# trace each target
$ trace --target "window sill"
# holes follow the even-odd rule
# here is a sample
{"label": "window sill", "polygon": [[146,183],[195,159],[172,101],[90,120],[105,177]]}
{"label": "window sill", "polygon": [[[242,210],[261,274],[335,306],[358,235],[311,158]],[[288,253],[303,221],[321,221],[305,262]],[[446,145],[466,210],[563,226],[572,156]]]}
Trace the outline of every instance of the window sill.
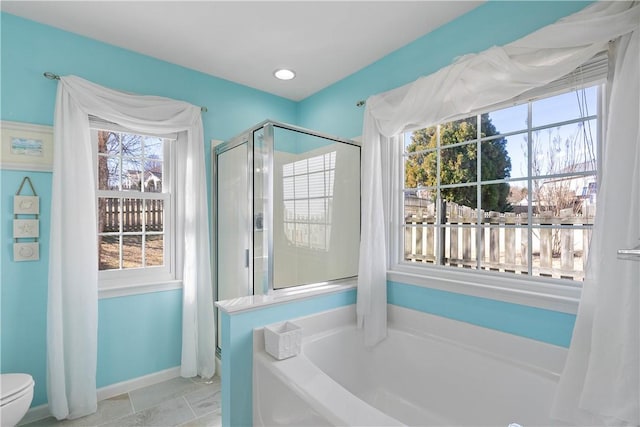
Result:
{"label": "window sill", "polygon": [[520,277],[506,277],[486,272],[445,271],[445,269],[416,267],[398,265],[387,272],[387,280],[417,286],[506,302],[572,314],[576,314],[581,293],[581,287],[562,285],[547,281]]}
{"label": "window sill", "polygon": [[141,283],[122,285],[99,285],[98,298],[103,299],[136,295],[171,290],[182,289],[182,280],[172,280],[170,281],[157,281],[145,283]]}

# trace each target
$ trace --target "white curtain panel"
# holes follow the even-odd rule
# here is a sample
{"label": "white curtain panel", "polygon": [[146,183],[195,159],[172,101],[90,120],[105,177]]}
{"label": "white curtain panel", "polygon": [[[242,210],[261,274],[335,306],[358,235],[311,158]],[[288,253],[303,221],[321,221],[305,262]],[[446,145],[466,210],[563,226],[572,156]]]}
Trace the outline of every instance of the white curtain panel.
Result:
{"label": "white curtain panel", "polygon": [[617,256],[617,250],[636,247],[640,241],[640,24],[634,32],[618,40],[614,49],[615,65],[611,91],[602,170],[603,174],[598,196],[598,206],[581,300],[567,361],[560,382],[552,413],[555,418],[577,425],[640,425],[640,258],[634,260]]}
{"label": "white curtain panel", "polygon": [[179,135],[176,153],[177,155],[176,175],[177,186],[176,190],[177,212],[176,248],[178,255],[178,277],[182,277],[183,287],[183,312],[182,337],[181,376],[186,377],[200,376],[204,378],[211,378],[215,373],[215,333],[210,250],[206,179],[204,150],[200,108],[196,107],[199,126]]}
{"label": "white curtain panel", "polygon": [[54,163],[53,167],[49,259],[47,326],[47,389],[49,410],[57,419],[81,417],[96,411],[96,372],[98,281],[97,227],[96,216],[97,206],[94,167],[94,147],[90,142],[89,119],[61,83],[58,87],[54,121]]}
{"label": "white curtain panel", "polygon": [[208,216],[206,199],[203,133],[200,108],[184,102],[159,97],[131,95],[105,88],[74,76],[61,77],[58,87],[54,124],[54,151],[47,326],[47,387],[49,410],[58,419],[77,418],[96,411],[97,318],[98,282],[96,172],[95,147],[90,138],[89,114],[138,132],[163,133],[180,132],[177,158],[179,179],[175,202],[180,211],[177,216],[178,273],[183,282],[183,342],[181,375],[186,376],[200,375],[207,378],[214,374],[215,340],[209,249]]}
{"label": "white curtain panel", "polygon": [[[495,105],[512,99],[528,91],[545,85],[568,74],[600,52],[607,50],[610,41],[636,31],[640,20],[640,5],[632,2],[598,2],[574,14],[503,47],[494,47],[480,53],[463,56],[451,65],[407,85],[367,99],[364,120],[362,152],[363,166],[362,206],[363,212],[358,287],[358,324],[365,328],[365,335],[370,345],[386,337],[386,268],[380,268],[386,258],[386,243],[380,241],[385,238],[385,215],[383,203],[385,197],[381,183],[383,146],[392,136],[445,121],[461,118],[480,111],[486,111]],[[637,337],[637,323],[630,325],[617,325]],[[624,136],[632,145],[637,143],[637,130]],[[614,165],[613,171],[631,179],[632,168],[624,172]],[[592,282],[600,286],[607,286],[609,281],[605,276]],[[603,224],[612,222],[602,218],[607,214],[599,210],[598,216]],[[637,293],[635,300],[627,300],[627,305],[638,307]],[[612,108],[612,113],[626,108],[623,104]],[[624,190],[625,197],[637,198],[637,194],[630,194]],[[603,181],[612,170],[605,167]],[[596,227],[593,240],[603,229]],[[630,188],[628,182],[619,188]],[[600,198],[599,207],[605,203]],[[637,277],[631,285],[637,285]]]}
{"label": "white curtain panel", "polygon": [[358,327],[364,330],[364,342],[366,346],[373,346],[386,337],[387,309],[386,282],[387,260],[387,252],[385,219],[383,198],[382,159],[383,147],[388,145],[390,139],[375,131],[375,124],[370,123],[373,119],[371,115],[365,114],[363,140],[361,154],[362,158],[361,205],[361,236],[359,252],[359,260],[356,309]]}

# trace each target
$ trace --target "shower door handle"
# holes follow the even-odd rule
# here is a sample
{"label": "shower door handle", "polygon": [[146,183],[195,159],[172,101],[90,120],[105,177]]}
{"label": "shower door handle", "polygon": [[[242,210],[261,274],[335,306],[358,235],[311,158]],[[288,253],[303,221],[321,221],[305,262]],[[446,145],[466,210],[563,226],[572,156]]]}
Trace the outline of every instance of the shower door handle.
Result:
{"label": "shower door handle", "polygon": [[250,258],[249,249],[246,249],[245,252],[245,268],[249,268],[249,262]]}

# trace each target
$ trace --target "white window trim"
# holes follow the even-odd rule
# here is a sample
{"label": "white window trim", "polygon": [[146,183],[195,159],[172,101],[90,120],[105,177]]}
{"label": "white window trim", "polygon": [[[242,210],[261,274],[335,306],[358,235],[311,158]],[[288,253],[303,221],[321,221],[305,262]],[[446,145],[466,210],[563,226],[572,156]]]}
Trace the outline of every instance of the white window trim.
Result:
{"label": "white window trim", "polygon": [[[156,134],[136,132],[113,123],[107,122],[96,117],[90,116],[90,128],[92,132],[97,129],[126,133],[142,134],[150,136],[155,136],[170,140],[165,146],[165,151],[168,151],[169,162],[165,163],[164,167],[163,186],[171,187],[169,212],[165,212],[164,234],[165,250],[165,266],[113,271],[98,271],[98,299],[110,298],[171,290],[182,289],[182,281],[176,278],[176,260],[174,247],[175,231],[175,217],[177,208],[174,201],[175,185],[175,145],[177,141],[177,134]],[[133,192],[131,196],[136,197],[142,194],[142,198],[153,198],[153,194]],[[97,190],[96,196],[104,196],[104,192]],[[122,191],[118,194],[124,193],[125,197],[130,192]],[[97,149],[93,159],[97,162]]]}
{"label": "white window trim", "polygon": [[[495,272],[481,270],[464,270],[445,266],[427,265],[413,265],[402,260],[403,240],[402,224],[403,208],[400,198],[403,188],[403,168],[395,165],[390,161],[383,172],[385,177],[386,206],[384,207],[387,220],[387,280],[400,283],[495,300],[572,314],[577,314],[583,284],[566,280]],[[503,104],[491,106],[487,111],[494,111],[542,97],[548,97],[572,87],[602,84],[598,100],[599,108],[598,125],[600,142],[597,158],[597,178],[600,183],[603,147],[606,143],[604,139],[607,113],[604,101],[607,97],[606,92],[606,55],[600,55],[583,67],[589,72],[580,75],[578,70],[572,75],[551,83],[545,88],[531,92]],[[404,138],[398,138],[397,145],[392,144],[388,147],[387,158],[402,162],[401,147]],[[469,116],[483,112],[471,112]]]}
{"label": "white window trim", "polygon": [[181,280],[171,280],[169,281],[163,281],[144,283],[136,283],[125,285],[113,283],[109,286],[103,286],[100,284],[98,291],[98,299],[104,299],[135,295],[174,290],[182,289],[183,285]]}

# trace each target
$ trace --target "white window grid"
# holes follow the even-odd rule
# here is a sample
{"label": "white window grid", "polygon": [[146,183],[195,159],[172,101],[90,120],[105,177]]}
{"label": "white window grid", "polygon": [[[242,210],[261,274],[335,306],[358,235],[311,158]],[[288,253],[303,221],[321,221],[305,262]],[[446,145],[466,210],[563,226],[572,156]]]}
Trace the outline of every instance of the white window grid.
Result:
{"label": "white window grid", "polygon": [[[479,273],[500,271],[500,269],[491,268],[485,263],[486,241],[483,237],[481,190],[483,185],[507,183],[513,184],[526,183],[528,195],[532,195],[533,185],[536,180],[550,180],[582,177],[598,179],[603,141],[603,116],[602,105],[604,86],[601,78],[597,86],[597,97],[598,113],[532,127],[532,106],[534,101],[557,95],[566,92],[566,88],[557,89],[552,93],[538,92],[537,97],[526,100],[527,108],[527,122],[525,128],[482,138],[480,124],[482,113],[475,114],[477,133],[475,139],[440,146],[440,124],[437,125],[437,147],[409,153],[403,152],[404,142],[396,148],[403,151],[401,158],[402,164],[395,179],[402,196],[396,199],[393,224],[390,238],[392,250],[391,265],[441,269],[452,270],[463,265],[454,264],[450,266],[446,263],[444,230],[446,226],[440,193],[442,189],[468,187],[476,187],[478,206],[475,224],[456,223],[455,227],[459,230],[470,230],[474,252],[472,259],[475,265],[467,266]],[[481,143],[496,139],[519,135],[526,132],[528,141],[532,141],[533,133],[566,125],[595,122],[597,128],[594,133],[594,138],[598,139],[595,168],[588,170],[536,175],[532,172],[532,150],[531,143],[527,144],[528,171],[525,177],[480,181],[482,172],[481,157]],[[411,156],[435,152],[439,153],[442,148],[451,148],[476,143],[477,163],[477,179],[472,182],[449,184],[440,184],[440,156],[437,156],[437,185],[430,187],[421,187],[420,190],[434,192],[437,196],[435,202],[434,222],[431,227],[434,237],[439,240],[435,245],[432,262],[413,262],[405,259],[406,231],[410,230],[414,235],[419,227],[424,229],[424,225],[407,225],[404,220],[404,195],[417,189],[404,187],[404,168],[406,159]],[[551,274],[540,272],[539,277],[534,275],[533,251],[530,244],[534,239],[534,234],[545,232],[541,230],[583,230],[589,237],[593,224],[572,224],[568,226],[545,224],[535,225],[530,220],[525,224],[516,223],[500,227],[504,229],[509,228],[526,232],[526,238],[529,243],[526,259],[526,271],[519,272],[535,280],[552,280]],[[579,280],[559,280],[555,283],[573,286],[580,286]],[[521,101],[493,108],[488,113],[507,107],[525,103]],[[533,204],[528,203],[528,218],[532,218]],[[500,275],[517,272],[505,268]],[[559,275],[560,279],[576,279],[575,277]],[[586,191],[593,189],[589,182]],[[584,256],[586,260],[588,248],[586,246]],[[407,132],[405,138],[412,134]]]}
{"label": "white window grid", "polygon": [[[176,210],[173,201],[174,184],[173,180],[174,160],[173,152],[177,135],[157,135],[135,132],[111,123],[106,123],[92,117],[92,139],[97,142],[97,133],[102,130],[112,132],[118,140],[118,153],[96,153],[96,163],[101,156],[117,163],[117,184],[108,189],[97,188],[96,194],[98,207],[101,200],[111,199],[117,201],[120,207],[116,215],[117,230],[103,232],[97,231],[97,236],[109,238],[117,237],[118,242],[118,268],[99,270],[99,276],[102,283],[107,283],[106,287],[111,287],[116,279],[118,285],[135,284],[142,282],[162,282],[174,280],[174,251],[172,246],[174,229],[173,216]],[[122,152],[121,140],[125,134],[140,136],[145,140],[149,138],[157,139],[162,145],[162,160],[151,156],[145,150],[145,143],[141,144],[139,155],[128,155]],[[128,238],[138,238],[141,249],[141,265],[134,267],[125,267],[124,242]],[[129,231],[124,229],[126,220],[122,207],[125,202],[137,203],[141,207],[139,230]],[[151,266],[147,261],[147,242],[157,237],[162,239],[162,263],[155,262]],[[145,164],[151,162],[161,165],[154,170],[161,170],[161,179],[159,183],[151,179],[145,186]],[[127,163],[142,165],[135,180],[138,185],[129,185],[134,183],[123,165]],[[151,228],[147,219],[152,205],[162,210],[161,214],[155,212],[161,225]],[[96,182],[99,187],[99,180],[96,174]]]}

